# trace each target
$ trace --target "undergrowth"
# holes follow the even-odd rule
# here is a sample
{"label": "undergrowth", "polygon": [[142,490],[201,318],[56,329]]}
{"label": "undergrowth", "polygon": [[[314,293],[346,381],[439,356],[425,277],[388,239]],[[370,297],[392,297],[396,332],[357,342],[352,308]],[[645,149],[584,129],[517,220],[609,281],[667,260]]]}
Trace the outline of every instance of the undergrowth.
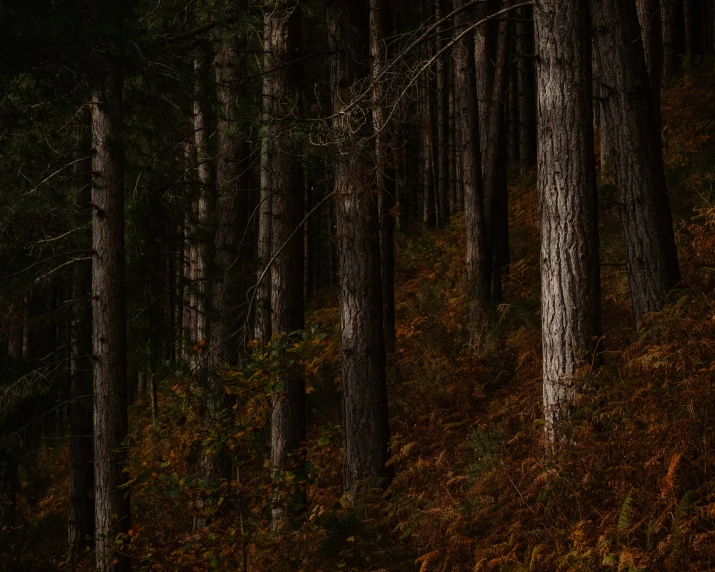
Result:
{"label": "undergrowth", "polygon": [[[249,366],[222,373],[231,400],[226,415],[206,426],[206,410],[194,379],[182,371],[159,373],[159,416],[152,420],[145,396],[131,407],[131,463],[133,527],[128,537],[118,539],[118,548],[130,554],[136,566],[148,570],[393,571],[707,570],[715,557],[715,467],[710,465],[715,449],[715,208],[712,129],[715,125],[715,74],[703,71],[683,78],[664,95],[666,157],[683,279],[663,311],[647,317],[638,332],[633,327],[616,211],[606,178],[600,188],[603,301],[603,365],[586,375],[585,390],[572,414],[570,443],[555,458],[545,455],[541,406],[541,366],[537,212],[534,174],[513,180],[510,189],[511,265],[493,334],[479,357],[468,352],[465,321],[463,217],[455,217],[444,232],[413,231],[399,239],[397,262],[397,356],[389,376],[391,449],[395,478],[386,492],[376,491],[351,501],[341,495],[339,310],[333,293],[320,296],[307,317],[312,330],[276,339],[271,349],[255,352]],[[291,474],[272,481],[266,462],[270,401],[278,372],[297,367],[305,374],[309,394],[308,500],[303,516],[278,533],[271,532],[269,506],[277,497],[289,502],[296,485]],[[33,543],[52,517],[62,522],[66,513],[66,471],[50,476],[46,467],[37,471],[49,479],[42,498],[30,504],[28,475],[20,509],[27,517],[19,530],[2,532],[6,541]],[[234,473],[215,483],[200,482],[196,468],[198,456],[206,451],[233,456]],[[199,495],[211,524],[198,534],[190,530]],[[41,569],[38,553],[25,549],[17,557],[26,569]],[[56,464],[67,455],[60,445],[50,453]],[[55,545],[38,549],[46,559]]]}

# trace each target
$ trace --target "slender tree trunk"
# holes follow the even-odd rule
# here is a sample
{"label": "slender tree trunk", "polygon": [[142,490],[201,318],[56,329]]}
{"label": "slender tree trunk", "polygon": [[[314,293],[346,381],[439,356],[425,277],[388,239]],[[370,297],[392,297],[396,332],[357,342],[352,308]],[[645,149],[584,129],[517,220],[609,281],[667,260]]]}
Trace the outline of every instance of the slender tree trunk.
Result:
{"label": "slender tree trunk", "polygon": [[[299,154],[290,135],[290,124],[301,116],[302,94],[302,67],[299,61],[302,52],[301,3],[294,0],[268,1],[266,24],[270,35],[268,69],[273,71],[264,77],[264,92],[270,100],[269,113],[272,139],[267,158],[272,180],[272,235],[274,260],[271,270],[271,290],[272,330],[274,334],[287,334],[304,328],[303,282],[303,237],[294,231],[300,226],[304,211],[304,184]],[[304,469],[304,456],[301,449],[306,433],[305,400],[305,386],[303,377],[297,372],[284,375],[278,381],[284,388],[274,396],[271,424],[271,462],[276,479],[281,479],[286,471],[302,473]],[[304,484],[300,479],[295,484],[298,490],[289,503],[273,506],[274,525],[278,525],[295,511],[291,507],[305,507],[306,494]]]}
{"label": "slender tree trunk", "polygon": [[517,75],[519,106],[519,157],[521,173],[525,173],[536,164],[537,139],[536,134],[536,101],[534,59],[530,57],[534,52],[533,9],[529,6],[520,9],[517,24]]}
{"label": "slender tree trunk", "polygon": [[[208,106],[208,82],[209,60],[208,53],[194,61],[196,83],[193,110],[194,141],[196,152],[199,192],[197,202],[197,214],[195,236],[192,245],[194,252],[192,259],[192,277],[194,297],[194,317],[191,335],[192,342],[197,345],[209,343],[210,327],[210,291],[207,278],[208,276],[213,235],[211,226],[214,201],[212,185],[212,157],[209,149],[210,125]],[[195,370],[200,367],[203,351],[192,353],[192,366]]]}
{"label": "slender tree trunk", "polygon": [[654,118],[657,124],[657,132],[659,137],[661,130],[661,92],[663,61],[663,37],[660,4],[660,0],[637,0],[638,15],[645,59],[648,72],[653,103]]}
{"label": "slender tree trunk", "polygon": [[124,203],[124,157],[121,137],[122,121],[120,113],[123,88],[123,78],[118,65],[110,63],[107,67],[103,91],[96,92],[92,106],[92,144],[94,151],[92,170],[94,175],[92,191],[92,232],[94,256],[92,267],[92,309],[94,368],[94,432],[96,555],[98,570],[116,572],[130,569],[129,559],[113,553],[113,542],[119,532],[128,532],[130,521],[129,490],[121,488],[128,479],[123,471],[126,460],[126,439],[128,432],[127,404],[125,316]]}
{"label": "slender tree trunk", "polygon": [[393,20],[393,0],[370,0],[370,52],[371,74],[374,79],[372,115],[375,138],[376,175],[379,200],[382,290],[384,334],[386,354],[391,355],[395,352],[394,234],[395,218],[391,212],[395,204],[396,184],[395,153],[389,133],[389,127],[386,123],[388,111],[386,107],[387,86],[385,80],[376,81],[388,62],[388,39],[391,35]]}
{"label": "slender tree trunk", "polygon": [[683,25],[684,37],[684,60],[688,67],[693,67],[696,62],[697,53],[698,49],[697,42],[698,37],[697,28],[699,24],[695,19],[695,0],[682,0]]}
{"label": "slender tree trunk", "polygon": [[[471,345],[477,348],[481,345],[489,318],[489,305],[491,294],[491,283],[489,271],[490,256],[486,231],[482,175],[482,156],[480,142],[480,116],[478,108],[474,42],[474,36],[468,33],[455,45],[455,96],[459,162],[463,181],[464,203],[466,230],[466,255],[468,322],[470,331]],[[456,19],[457,33],[461,33],[470,23],[472,14],[463,11]],[[462,7],[467,0],[458,0],[454,7]]]}
{"label": "slender tree trunk", "polygon": [[683,52],[684,37],[683,30],[683,23],[682,0],[660,0],[662,28],[663,58],[663,76],[666,80],[672,78],[678,70]]}
{"label": "slender tree trunk", "polygon": [[588,0],[539,0],[534,10],[537,48],[539,55],[537,68],[538,106],[538,189],[541,226],[542,325],[543,351],[543,393],[547,439],[551,444],[563,438],[559,424],[567,418],[579,387],[579,367],[589,364],[601,332],[598,228],[593,139],[590,18]]}
{"label": "slender tree trunk", "polygon": [[[504,101],[508,82],[508,56],[509,18],[503,18],[490,30],[489,28],[477,33],[477,94],[480,101],[488,102],[480,112],[480,120],[484,198],[484,219],[486,227],[487,249],[490,253],[491,299],[496,304],[500,303],[502,295],[502,270],[506,263],[504,256],[505,239],[504,234],[508,229],[505,164],[506,145],[503,139],[505,135]],[[490,12],[494,10],[489,4]]]}
{"label": "slender tree trunk", "polygon": [[341,324],[341,348],[344,448],[344,489],[351,493],[358,493],[375,484],[386,485],[391,473],[387,467],[389,438],[385,365],[383,318],[377,215],[377,206],[370,190],[371,169],[361,152],[352,146],[364,133],[364,127],[355,134],[355,125],[365,125],[354,113],[340,114],[343,107],[350,102],[352,87],[368,75],[369,5],[366,0],[336,0],[329,6],[328,21],[330,47],[334,55],[331,68],[331,81],[333,96],[334,130],[345,137],[345,144],[338,150],[339,156],[336,168],[336,213],[338,226]]}
{"label": "slender tree trunk", "polygon": [[[91,310],[92,288],[92,261],[78,261],[73,268],[72,299],[70,407],[70,426],[69,453],[70,461],[68,539],[72,559],[77,561],[84,552],[84,547],[93,545],[94,535],[94,504],[92,492],[94,488],[92,381],[92,314]],[[77,146],[74,173],[76,185],[76,225],[87,226],[91,220],[92,164],[91,151],[92,147],[90,123],[91,119],[88,112],[77,126]],[[78,248],[88,248],[92,241],[88,232],[82,234],[82,239],[78,241]]]}
{"label": "slender tree trunk", "polygon": [[594,40],[605,93],[603,121],[608,124],[610,132],[619,132],[619,137],[614,138],[613,160],[618,191],[627,264],[635,321],[639,322],[644,313],[660,310],[670,289],[680,280],[663,165],[658,127],[653,120],[653,101],[642,45],[638,40],[640,32],[634,0],[592,0],[595,29]]}
{"label": "slender tree trunk", "polygon": [[[450,213],[448,200],[449,188],[449,77],[449,58],[452,53],[448,52],[444,56],[438,59],[435,64],[436,88],[436,121],[437,135],[436,139],[437,151],[437,196],[439,216],[438,227],[444,227],[448,222]],[[438,26],[437,33],[436,51],[440,50],[448,43],[447,31],[450,26],[448,20],[442,25]],[[443,0],[434,0],[435,6],[435,18],[442,19],[447,13],[447,2]]]}
{"label": "slender tree trunk", "polygon": [[[261,149],[258,245],[258,258],[259,266],[257,272],[259,279],[272,256],[272,207],[274,186],[272,168],[270,163],[271,149],[273,143],[270,126],[271,118],[272,95],[270,91],[270,81],[264,75],[263,88],[263,101]],[[263,344],[267,344],[271,338],[271,298],[272,300],[270,273],[266,273],[262,281],[257,284],[254,337]],[[263,49],[265,54],[263,61],[264,72],[268,73],[272,68],[273,64],[272,47],[272,22],[270,18],[270,10],[267,10],[264,19]]]}

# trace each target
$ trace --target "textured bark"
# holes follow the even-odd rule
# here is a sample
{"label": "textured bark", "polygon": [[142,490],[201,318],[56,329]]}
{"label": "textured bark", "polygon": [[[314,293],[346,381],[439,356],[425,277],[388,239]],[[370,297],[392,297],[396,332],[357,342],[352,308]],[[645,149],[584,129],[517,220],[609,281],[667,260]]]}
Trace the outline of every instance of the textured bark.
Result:
{"label": "textured bark", "polygon": [[637,324],[644,313],[660,310],[670,289],[680,280],[660,144],[660,133],[654,120],[653,100],[641,42],[638,41],[640,32],[634,0],[592,0],[595,52],[599,61],[603,91],[608,94],[603,103],[603,120],[611,132],[620,134],[614,140],[613,162],[621,212],[622,226],[634,316]]}
{"label": "textured bark", "polygon": [[391,473],[387,467],[389,431],[388,425],[379,246],[376,204],[370,187],[371,171],[369,163],[353,145],[362,133],[353,131],[362,118],[338,113],[350,101],[353,86],[368,75],[368,1],[334,0],[329,6],[329,39],[332,52],[331,79],[333,94],[334,129],[345,137],[336,168],[336,215],[338,228],[341,325],[341,348],[344,448],[344,489],[351,493],[357,493],[374,484],[386,485]]}
{"label": "textured bark", "polygon": [[682,0],[683,23],[684,39],[684,62],[690,67],[695,66],[698,50],[698,26],[701,22],[696,22],[695,0]]}
{"label": "textured bark", "polygon": [[436,189],[433,165],[433,115],[430,82],[426,76],[419,79],[421,90],[419,98],[420,104],[421,130],[421,154],[420,158],[422,173],[422,222],[426,225],[434,224],[436,219],[435,206],[435,197]]}
{"label": "textured bark", "polygon": [[[69,455],[70,456],[68,541],[72,558],[77,560],[84,552],[84,547],[93,545],[94,533],[94,503],[92,493],[94,486],[93,447],[92,372],[92,315],[91,311],[92,265],[89,260],[76,262],[73,268],[72,297],[70,404],[69,410],[70,420]],[[91,209],[92,169],[90,116],[77,125],[77,139],[76,160],[84,159],[75,164],[74,172],[76,188],[76,226],[87,226],[91,220]],[[90,233],[83,233],[77,245],[78,249],[88,248],[91,243]]]}
{"label": "textured bark", "polygon": [[[269,117],[272,136],[267,158],[272,180],[272,235],[274,259],[271,271],[272,334],[285,334],[304,329],[303,281],[303,237],[297,232],[291,239],[291,234],[300,226],[304,211],[304,184],[300,160],[290,129],[295,119],[300,117],[302,100],[302,67],[299,61],[302,49],[301,20],[301,4],[295,0],[280,1],[267,4],[269,15],[266,22],[270,36],[269,70],[275,70],[264,77],[264,92],[270,98]],[[284,388],[274,396],[271,424],[271,464],[278,476],[286,471],[302,473],[305,465],[301,447],[306,435],[305,394],[304,379],[297,373],[289,373],[277,380]],[[305,505],[304,483],[298,482],[296,495],[287,506],[275,506],[273,510],[274,525],[289,517],[295,504]]]}
{"label": "textured bark", "polygon": [[682,0],[660,0],[662,28],[663,58],[663,77],[666,79],[672,78],[678,70],[683,52],[684,45]]}
{"label": "textured bark", "polygon": [[125,324],[124,191],[123,153],[120,110],[123,88],[123,79],[120,71],[110,64],[107,69],[104,90],[95,94],[92,109],[93,182],[92,191],[92,241],[94,253],[92,268],[92,341],[94,357],[94,434],[96,551],[97,569],[103,571],[129,570],[129,559],[115,556],[112,549],[116,533],[128,531],[130,522],[129,491],[119,488],[128,480],[123,470],[126,459],[125,440],[128,434]]}
{"label": "textured bark", "polygon": [[530,57],[534,52],[533,11],[531,7],[524,7],[519,10],[517,25],[517,52],[519,56],[517,62],[517,77],[519,106],[519,160],[522,174],[535,166],[537,145],[536,130],[536,101],[534,60]]}
{"label": "textured bark", "polygon": [[[259,211],[259,216],[257,244],[258,264],[257,277],[261,276],[272,255],[272,203],[273,181],[270,162],[270,149],[272,142],[270,127],[271,102],[270,83],[265,75],[263,85],[262,102],[263,106],[262,119]],[[256,300],[254,337],[263,344],[267,344],[271,338],[271,287],[270,274],[266,274],[263,279],[256,286],[257,291]],[[265,73],[269,71],[272,65],[271,44],[272,39],[270,11],[267,11],[264,17],[263,47],[264,53],[263,65]]]}
{"label": "textured bark", "polygon": [[593,142],[591,48],[588,0],[539,0],[534,9],[537,49],[540,57],[537,67],[538,107],[538,189],[541,226],[541,266],[543,365],[543,396],[547,439],[552,443],[563,437],[558,424],[567,418],[579,387],[579,370],[582,365],[589,364],[600,333],[600,287],[596,189]]}
{"label": "textured bark", "polygon": [[[193,312],[190,333],[192,344],[208,343],[210,332],[210,293],[208,285],[209,262],[211,255],[212,232],[211,226],[214,201],[212,182],[212,159],[209,147],[210,129],[209,107],[206,76],[209,66],[208,53],[194,61],[195,77],[195,90],[193,106],[193,122],[198,178],[198,192],[194,233],[191,245],[192,252],[191,257],[192,306]],[[190,361],[195,371],[201,366],[202,352],[193,352]]]}
{"label": "textured bark", "polygon": [[[472,345],[478,347],[481,343],[488,320],[491,285],[489,270],[491,256],[487,249],[488,243],[486,232],[481,161],[482,157],[480,142],[480,119],[478,107],[474,44],[474,37],[466,34],[455,47],[455,91],[459,160],[463,183],[464,203],[466,230],[466,263],[468,306],[468,320]],[[458,32],[468,25],[471,19],[469,12],[463,12],[455,18]],[[455,7],[462,7],[467,0],[459,0]]]}
{"label": "textured bark", "polygon": [[[379,197],[380,238],[383,314],[385,349],[388,355],[394,354],[395,346],[394,230],[395,220],[392,211],[395,204],[396,184],[395,154],[389,134],[389,127],[386,123],[388,112],[386,106],[387,87],[384,81],[375,81],[372,94],[373,102],[372,111],[373,127],[376,133],[375,144],[376,180]],[[376,79],[385,68],[388,62],[388,39],[392,33],[394,7],[391,0],[370,0],[370,58],[371,76]],[[442,199],[446,198],[446,180],[439,184],[444,185]],[[440,154],[440,160],[447,159],[446,140],[443,158]],[[445,199],[442,206],[447,209]]]}

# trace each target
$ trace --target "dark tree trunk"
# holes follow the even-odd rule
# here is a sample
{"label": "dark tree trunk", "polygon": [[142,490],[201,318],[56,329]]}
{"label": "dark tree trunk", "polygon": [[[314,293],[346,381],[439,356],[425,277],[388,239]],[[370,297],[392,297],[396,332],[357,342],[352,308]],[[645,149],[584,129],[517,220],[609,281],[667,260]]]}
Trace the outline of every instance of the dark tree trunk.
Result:
{"label": "dark tree trunk", "polygon": [[603,120],[609,127],[609,131],[620,133],[614,140],[613,162],[619,198],[627,265],[635,320],[639,322],[644,313],[660,310],[670,289],[680,280],[660,144],[660,135],[654,120],[653,101],[642,46],[638,40],[640,32],[634,0],[592,0],[595,33],[594,39],[604,91],[609,94],[603,103]]}
{"label": "dark tree trunk", "polygon": [[[69,455],[70,459],[68,541],[72,558],[76,561],[84,552],[84,547],[93,545],[94,533],[94,504],[92,492],[94,488],[92,385],[92,315],[91,311],[92,287],[92,261],[77,261],[73,267],[71,342],[70,419]],[[92,147],[90,123],[91,119],[88,112],[77,126],[77,148],[75,152],[77,160],[83,159],[74,165],[76,187],[76,225],[87,226],[91,220],[92,166],[91,151]],[[82,234],[82,239],[77,242],[78,249],[88,248],[92,242],[88,232]]]}
{"label": "dark tree trunk", "polygon": [[[449,188],[449,55],[452,53],[448,51],[445,55],[437,59],[435,65],[436,87],[435,95],[436,99],[436,130],[437,198],[439,217],[437,224],[438,228],[444,227],[448,222],[450,213],[448,200]],[[440,51],[448,43],[447,32],[450,26],[448,20],[442,25],[438,26],[437,33],[436,51]],[[435,16],[438,20],[443,18],[447,13],[447,2],[443,0],[433,0],[435,5]]]}
{"label": "dark tree trunk", "polygon": [[653,102],[653,116],[657,126],[657,133],[660,138],[661,124],[661,83],[663,64],[663,40],[660,5],[660,0],[637,0],[638,15],[644,55],[647,68]]}
{"label": "dark tree trunk", "polygon": [[662,29],[663,59],[663,78],[668,79],[673,77],[679,68],[684,47],[683,21],[682,0],[660,0]]}
{"label": "dark tree trunk", "polygon": [[[491,257],[487,249],[488,245],[486,230],[483,193],[480,138],[480,117],[478,107],[474,42],[474,36],[466,33],[455,47],[455,94],[458,152],[463,185],[465,219],[466,227],[466,258],[468,321],[470,332],[471,344],[476,347],[480,347],[488,321],[491,284],[489,273],[489,262]],[[471,23],[471,14],[463,11],[455,20],[458,35]],[[467,0],[458,0],[454,7],[462,7]]]}
{"label": "dark tree trunk", "polygon": [[[375,144],[376,179],[379,198],[382,292],[385,350],[388,355],[394,354],[395,350],[394,232],[395,220],[392,210],[395,204],[396,184],[395,154],[392,141],[389,135],[389,125],[386,124],[388,112],[386,106],[387,88],[386,79],[378,80],[388,62],[388,39],[391,35],[393,20],[393,9],[392,0],[370,0],[370,52],[371,74],[375,81],[372,94],[373,102],[372,111],[373,127],[376,133]],[[446,186],[444,190],[446,197]]]}
{"label": "dark tree trunk", "polygon": [[421,86],[420,105],[421,147],[422,185],[422,220],[425,225],[434,225],[436,220],[435,203],[435,197],[436,189],[433,165],[433,115],[430,83],[428,77],[422,77],[419,81]]}
{"label": "dark tree trunk", "polygon": [[558,424],[567,418],[579,387],[578,371],[581,366],[590,362],[601,332],[600,306],[599,251],[592,109],[591,44],[588,0],[540,0],[534,10],[537,48],[540,57],[537,67],[539,149],[538,154],[538,189],[541,226],[542,326],[543,350],[543,392],[547,439],[551,444],[563,437]]}
{"label": "dark tree trunk", "polygon": [[533,7],[522,7],[519,12],[517,24],[517,77],[519,105],[519,161],[522,174],[535,166],[537,145],[536,130],[536,101],[534,59],[530,57],[534,52]]}
{"label": "dark tree trunk", "polygon": [[696,21],[696,0],[682,0],[684,40],[684,61],[690,67],[695,66],[698,50],[698,27],[700,23]]}
{"label": "dark tree trunk", "polygon": [[[484,218],[486,229],[487,249],[491,257],[489,273],[491,278],[491,297],[493,303],[500,304],[502,296],[502,270],[507,262],[504,255],[505,235],[508,231],[506,181],[504,101],[508,84],[508,55],[509,21],[508,17],[504,17],[497,23],[477,32],[476,36],[477,93],[479,101],[486,102],[483,112],[480,108],[480,121],[484,199]],[[493,11],[494,6],[488,5],[489,13]]]}
{"label": "dark tree trunk", "polygon": [[92,170],[94,175],[92,191],[92,233],[94,254],[92,268],[92,309],[94,369],[94,436],[96,557],[98,570],[115,572],[130,569],[129,559],[113,553],[113,542],[119,532],[128,532],[130,521],[129,490],[121,488],[128,479],[123,471],[126,460],[125,440],[128,433],[127,402],[125,318],[124,191],[123,153],[120,110],[123,90],[123,77],[116,64],[110,63],[105,71],[104,89],[95,94],[92,106],[92,144],[94,151]]}
{"label": "dark tree trunk", "polygon": [[[258,266],[257,275],[259,279],[263,274],[263,278],[256,286],[257,291],[256,300],[254,337],[263,344],[267,344],[271,338],[271,285],[270,272],[265,272],[272,255],[272,206],[273,180],[270,161],[272,140],[271,127],[271,117],[272,95],[270,91],[271,83],[267,74],[263,82],[263,100],[261,148],[259,213],[258,234]],[[268,73],[272,68],[273,63],[271,46],[272,38],[270,11],[266,11],[264,18],[263,49],[265,54],[263,61],[264,73]]]}
{"label": "dark tree trunk", "polygon": [[330,47],[334,54],[331,69],[331,82],[333,94],[334,129],[346,138],[336,168],[336,215],[338,227],[341,323],[341,348],[344,448],[344,489],[351,493],[357,493],[374,484],[387,485],[391,471],[386,467],[389,437],[381,291],[380,258],[376,204],[370,188],[371,169],[361,152],[353,147],[363,133],[354,133],[355,125],[364,124],[357,111],[345,114],[339,112],[350,102],[352,87],[368,75],[369,7],[367,0],[335,0],[329,5],[328,22]]}
{"label": "dark tree trunk", "polygon": [[[304,185],[299,153],[287,127],[300,116],[302,92],[302,67],[299,61],[302,49],[301,18],[301,4],[293,0],[267,4],[270,8],[266,24],[270,35],[269,70],[276,70],[265,76],[264,89],[270,100],[269,119],[273,136],[266,160],[271,172],[273,194],[272,201],[272,248],[274,259],[272,267],[271,290],[272,334],[287,334],[304,328],[303,284],[303,238],[299,232],[290,237],[300,226],[304,211]],[[271,464],[278,479],[286,471],[302,473],[304,466],[304,458],[301,447],[306,435],[305,396],[304,380],[299,373],[290,373],[278,380],[284,387],[274,397],[271,425]],[[273,510],[274,524],[278,524],[294,512],[290,507],[306,505],[304,482],[298,482],[294,498],[285,506],[275,506]]]}
{"label": "dark tree trunk", "polygon": [[[193,344],[209,343],[210,337],[210,292],[207,279],[210,265],[212,237],[211,226],[214,200],[212,185],[212,159],[209,147],[210,127],[208,92],[210,61],[208,51],[194,62],[195,74],[195,93],[193,107],[193,121],[199,189],[196,208],[196,221],[194,237],[191,246],[193,250],[191,265],[192,265],[193,316],[190,335]],[[192,352],[191,361],[194,370],[200,368],[203,352]]]}

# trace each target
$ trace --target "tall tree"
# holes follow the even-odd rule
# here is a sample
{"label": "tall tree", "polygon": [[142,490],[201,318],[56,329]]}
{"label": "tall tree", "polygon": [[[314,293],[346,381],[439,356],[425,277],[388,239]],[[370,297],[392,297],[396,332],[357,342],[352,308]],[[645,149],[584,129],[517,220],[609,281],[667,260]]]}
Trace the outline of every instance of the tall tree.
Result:
{"label": "tall tree", "polygon": [[655,113],[650,81],[647,71],[642,44],[639,40],[640,29],[634,0],[592,0],[595,51],[601,72],[602,92],[608,94],[603,102],[603,117],[610,132],[620,134],[613,139],[613,162],[619,202],[634,316],[637,324],[644,313],[660,310],[669,291],[680,279],[660,143],[659,123],[654,120]]}
{"label": "tall tree", "polygon": [[387,123],[387,79],[379,77],[388,64],[389,44],[393,24],[394,0],[370,0],[370,54],[372,85],[372,116],[375,133],[376,180],[379,197],[383,315],[385,343],[387,355],[394,354],[395,348],[394,233],[395,221],[391,208],[395,205],[396,183],[395,154]]}
{"label": "tall tree", "polygon": [[[93,447],[92,374],[92,317],[91,310],[92,266],[89,260],[76,261],[73,270],[72,285],[71,364],[70,397],[70,427],[69,450],[70,459],[68,540],[72,557],[77,559],[84,551],[84,547],[92,545],[94,536],[94,503],[92,493],[94,486]],[[80,228],[88,226],[91,219],[92,172],[90,119],[88,107],[81,112],[77,127],[74,174],[76,187],[76,225]],[[91,240],[88,232],[82,232],[77,244],[78,250],[89,248]]]}
{"label": "tall tree", "polygon": [[[444,227],[448,222],[450,213],[448,200],[449,188],[449,81],[450,72],[448,56],[444,56],[437,59],[435,63],[435,72],[436,88],[435,92],[436,104],[436,160],[437,170],[436,174],[437,210],[439,215],[437,222],[438,228]],[[449,40],[448,36],[449,22],[444,18],[448,13],[448,3],[444,0],[433,0],[435,5],[435,18],[439,21],[444,20],[443,24],[439,25],[437,29],[436,52],[440,52]]]}
{"label": "tall tree", "polygon": [[658,126],[658,134],[660,134],[661,124],[661,86],[663,63],[663,42],[660,0],[637,0],[637,5],[644,55],[649,77],[652,97],[654,118]]}
{"label": "tall tree", "polygon": [[537,68],[539,149],[537,184],[541,225],[541,263],[543,366],[543,394],[547,437],[552,443],[561,437],[558,423],[567,418],[579,387],[579,367],[590,360],[601,332],[600,306],[599,248],[593,135],[590,22],[588,0],[540,0],[535,7],[536,44],[539,57]]}
{"label": "tall tree", "polygon": [[368,76],[369,6],[367,0],[333,0],[328,7],[328,25],[330,46],[333,53],[331,65],[331,84],[333,96],[333,127],[341,141],[338,153],[335,178],[337,233],[339,244],[339,269],[341,324],[341,353],[344,447],[344,489],[351,493],[356,493],[375,483],[385,485],[391,473],[387,467],[389,440],[379,245],[377,223],[377,206],[369,184],[373,177],[369,162],[355,144],[365,133],[365,111],[353,108],[345,112],[356,86]]}
{"label": "tall tree", "polygon": [[673,77],[679,68],[684,45],[683,16],[683,7],[682,0],[660,0],[660,11],[662,26],[663,60],[663,77],[669,79]]}
{"label": "tall tree", "polygon": [[[297,230],[300,226],[304,211],[304,182],[295,137],[292,132],[294,120],[301,117],[302,95],[302,66],[300,60],[302,49],[302,17],[301,3],[296,0],[269,0],[266,6],[267,12],[266,24],[269,36],[269,72],[264,79],[264,91],[269,101],[270,141],[265,159],[272,179],[272,224],[273,262],[271,270],[271,294],[272,330],[274,334],[287,334],[304,328],[303,278],[304,266],[303,238]],[[278,380],[283,388],[274,395],[271,424],[271,463],[278,477],[291,470],[302,474],[304,463],[301,447],[306,435],[305,398],[305,381],[299,373],[290,373]],[[304,483],[298,483],[299,491],[289,506],[304,506],[305,495]],[[280,521],[288,517],[288,509],[282,505],[273,508],[274,521]]]}
{"label": "tall tree", "polygon": [[[491,285],[488,266],[491,259],[487,249],[488,242],[486,234],[482,176],[482,156],[480,142],[480,119],[478,107],[474,43],[474,34],[464,34],[455,47],[455,100],[459,162],[462,176],[466,230],[466,257],[468,312],[468,320],[470,331],[471,345],[478,347],[481,343],[489,313],[488,308],[491,296]],[[455,19],[456,33],[461,35],[469,25],[474,14],[463,10]],[[468,0],[457,0],[454,8],[462,8]]]}
{"label": "tall tree", "polygon": [[92,108],[93,183],[92,190],[92,242],[94,253],[92,268],[92,335],[94,359],[94,429],[96,556],[98,570],[116,572],[130,569],[129,559],[113,553],[114,541],[118,533],[128,531],[130,518],[129,491],[122,488],[128,477],[123,471],[126,458],[126,439],[128,434],[126,369],[124,223],[124,155],[121,135],[122,129],[121,109],[124,80],[120,62],[110,57],[105,64],[103,85],[97,87],[93,97]]}
{"label": "tall tree", "polygon": [[519,103],[519,157],[521,173],[525,172],[536,164],[537,139],[536,134],[536,98],[535,87],[534,48],[533,9],[530,5],[520,8],[517,21],[517,87]]}
{"label": "tall tree", "polygon": [[[484,105],[479,105],[484,195],[484,220],[486,227],[487,250],[490,258],[488,271],[491,279],[491,297],[494,304],[501,303],[502,291],[502,269],[508,262],[508,221],[506,175],[506,152],[504,104],[508,82],[508,61],[509,17],[505,16],[497,20],[492,20],[477,28],[475,43],[476,55],[477,97]],[[498,11],[499,2],[488,2],[481,7],[480,18]]]}

